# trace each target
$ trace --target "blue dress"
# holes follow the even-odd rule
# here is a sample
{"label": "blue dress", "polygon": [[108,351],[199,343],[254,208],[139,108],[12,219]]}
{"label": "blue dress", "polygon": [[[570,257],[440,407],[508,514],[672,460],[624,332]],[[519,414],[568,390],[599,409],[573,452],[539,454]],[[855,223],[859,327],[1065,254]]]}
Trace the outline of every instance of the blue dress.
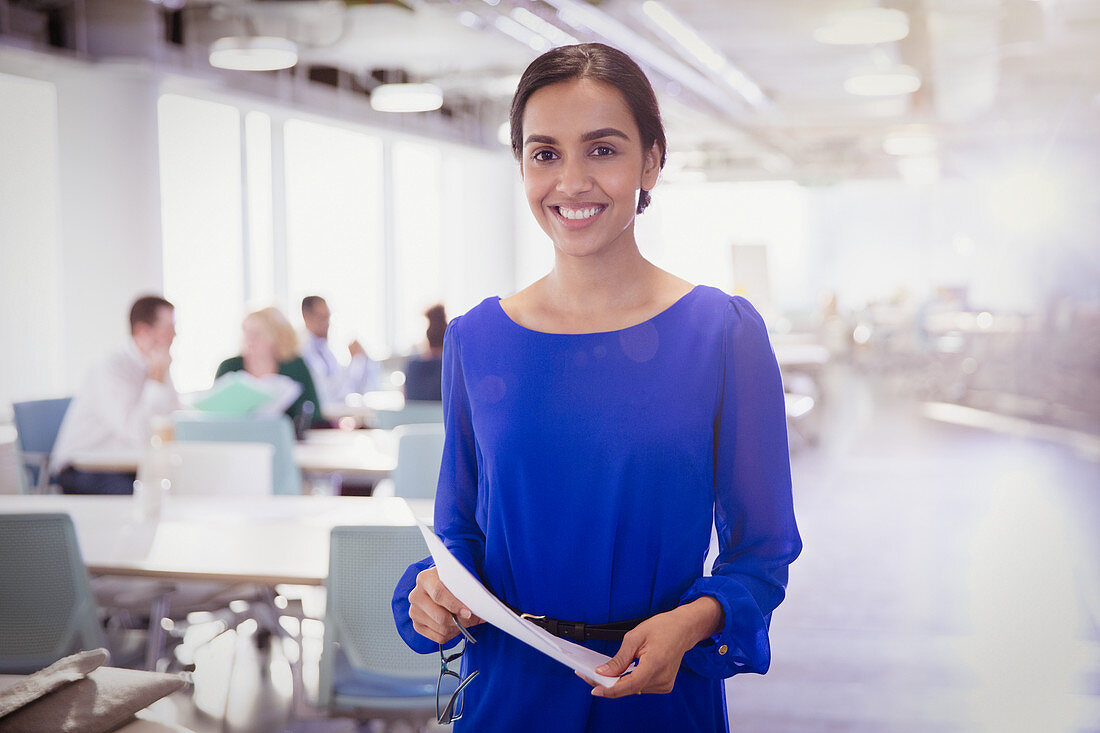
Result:
{"label": "blue dress", "polygon": [[[552,334],[526,329],[509,318],[495,297],[486,300],[449,325],[444,352],[443,387],[446,441],[435,506],[435,530],[454,554],[501,600],[527,613],[593,624],[617,622],[664,612],[705,595],[717,599],[725,612],[723,629],[685,654],[673,693],[597,699],[572,670],[485,623],[470,630],[479,643],[466,646],[462,672],[481,671],[465,691],[465,707],[456,731],[728,731],[723,678],[746,672],[765,673],[770,663],[768,632],[771,612],[783,600],[789,565],[802,549],[793,514],[784,404],[780,375],[761,317],[746,300],[703,285],[649,320],[619,331],[584,334]],[[410,566],[395,590],[393,608],[399,634],[416,652],[437,653],[438,645],[415,632],[409,617],[408,596],[420,571],[431,566],[430,558]],[[703,574],[713,519],[719,539],[719,554],[709,577]],[[613,656],[619,643],[585,642],[592,648]]]}

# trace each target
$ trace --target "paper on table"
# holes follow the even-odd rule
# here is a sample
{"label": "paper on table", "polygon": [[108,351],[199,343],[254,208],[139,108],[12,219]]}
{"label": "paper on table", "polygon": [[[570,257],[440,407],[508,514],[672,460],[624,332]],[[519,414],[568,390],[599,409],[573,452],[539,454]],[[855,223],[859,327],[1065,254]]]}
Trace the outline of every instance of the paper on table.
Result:
{"label": "paper on table", "polygon": [[417,524],[423,535],[436,565],[440,579],[448,589],[477,616],[554,659],[581,673],[586,677],[606,687],[612,687],[618,678],[598,674],[594,670],[608,661],[610,657],[580,645],[553,635],[516,614],[483,586],[481,582],[456,559],[431,529],[417,519]]}

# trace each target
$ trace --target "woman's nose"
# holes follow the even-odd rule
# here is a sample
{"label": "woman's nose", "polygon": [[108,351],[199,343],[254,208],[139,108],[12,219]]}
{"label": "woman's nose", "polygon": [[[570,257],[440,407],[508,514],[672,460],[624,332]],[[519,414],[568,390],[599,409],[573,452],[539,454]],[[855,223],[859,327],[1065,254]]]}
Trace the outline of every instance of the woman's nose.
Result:
{"label": "woman's nose", "polygon": [[572,196],[588,191],[593,184],[585,161],[581,159],[565,159],[560,169],[560,174],[557,189],[565,195]]}

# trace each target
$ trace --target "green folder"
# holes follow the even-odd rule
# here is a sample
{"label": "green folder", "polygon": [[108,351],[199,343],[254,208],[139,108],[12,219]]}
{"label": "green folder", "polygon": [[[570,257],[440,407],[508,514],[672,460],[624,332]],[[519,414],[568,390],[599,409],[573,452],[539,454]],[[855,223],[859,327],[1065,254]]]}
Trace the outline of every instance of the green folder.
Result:
{"label": "green folder", "polygon": [[194,404],[195,408],[205,412],[238,415],[243,415],[251,413],[271,400],[271,394],[257,386],[254,379],[240,379],[237,373],[223,376],[208,394],[196,400]]}

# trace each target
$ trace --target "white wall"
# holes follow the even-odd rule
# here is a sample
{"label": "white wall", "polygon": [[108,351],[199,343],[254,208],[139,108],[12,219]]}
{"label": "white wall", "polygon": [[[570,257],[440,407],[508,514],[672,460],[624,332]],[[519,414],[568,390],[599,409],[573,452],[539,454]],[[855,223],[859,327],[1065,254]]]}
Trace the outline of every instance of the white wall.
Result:
{"label": "white wall", "polygon": [[5,412],[12,400],[52,396],[63,386],[61,362],[61,315],[60,244],[56,217],[58,208],[56,94],[52,83],[0,74],[0,193],[0,353],[0,412]]}
{"label": "white wall", "polygon": [[[56,113],[41,98],[26,109],[17,104],[0,103],[0,118],[24,128],[13,116],[34,111],[33,129],[20,129],[15,136],[3,135],[14,150],[5,150],[0,238],[4,243],[4,265],[13,257],[14,268],[3,267],[4,297],[27,305],[23,313],[5,308],[2,327],[16,335],[4,339],[5,351],[22,354],[20,361],[7,359],[0,370],[16,370],[3,384],[0,403],[71,393],[88,366],[110,348],[126,341],[128,306],[136,295],[161,290],[159,211],[156,168],[155,84],[149,73],[135,66],[106,64],[97,66],[3,47],[0,51],[0,72],[22,78],[24,85],[53,85]],[[32,263],[22,261],[30,252]]]}

